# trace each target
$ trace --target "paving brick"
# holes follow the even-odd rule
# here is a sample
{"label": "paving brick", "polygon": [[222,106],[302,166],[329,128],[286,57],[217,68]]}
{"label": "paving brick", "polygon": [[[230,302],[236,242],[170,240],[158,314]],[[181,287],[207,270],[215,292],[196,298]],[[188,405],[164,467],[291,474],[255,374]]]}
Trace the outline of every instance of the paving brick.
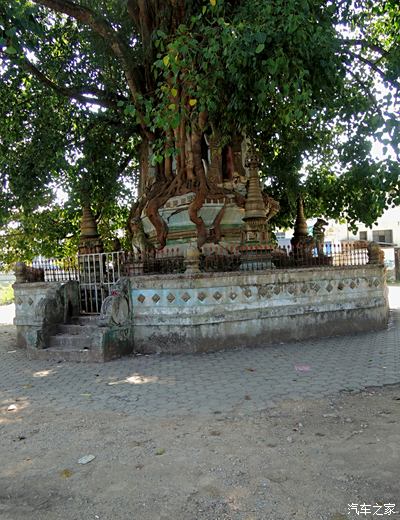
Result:
{"label": "paving brick", "polygon": [[[279,399],[317,398],[345,390],[400,383],[400,311],[393,311],[388,330],[336,338],[327,338],[264,348],[218,352],[205,355],[150,356],[128,357],[102,365],[91,364],[83,365],[69,362],[57,363],[53,361],[27,359],[24,352],[10,347],[10,343],[0,327],[0,406],[22,397],[37,405],[51,401],[62,409],[77,407],[84,410],[113,410],[137,416],[166,417],[171,414],[212,413],[218,411],[225,413],[234,410],[245,413],[263,409]],[[295,366],[309,366],[304,373]]]}

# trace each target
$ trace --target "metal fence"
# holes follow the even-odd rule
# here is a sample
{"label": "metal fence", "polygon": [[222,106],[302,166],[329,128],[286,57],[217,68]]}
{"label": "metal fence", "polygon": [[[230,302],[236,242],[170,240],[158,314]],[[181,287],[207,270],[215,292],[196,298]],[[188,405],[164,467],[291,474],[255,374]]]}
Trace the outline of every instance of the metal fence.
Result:
{"label": "metal fence", "polygon": [[208,245],[200,258],[200,270],[204,272],[256,271],[268,269],[280,269],[307,268],[333,266],[351,266],[364,265],[369,262],[368,247],[361,247],[356,244],[332,244],[328,243],[319,248],[307,246],[299,246],[295,247],[289,246],[274,248],[269,246],[251,245],[230,246]]}
{"label": "metal fence", "polygon": [[[199,259],[199,265],[200,271],[205,272],[257,271],[268,269],[287,269],[305,267],[344,266],[353,266],[364,265],[370,262],[367,246],[356,243],[333,244],[327,243],[319,247],[306,245],[294,247],[290,246],[274,248],[270,246],[250,245],[237,245],[233,246],[208,244],[203,247]],[[125,274],[133,276],[147,274],[173,274],[185,272],[185,257],[182,250],[178,248],[165,248],[151,256],[141,258],[140,256],[131,254],[126,255],[124,268]]]}
{"label": "metal fence", "polygon": [[201,257],[201,271],[257,271],[267,269],[279,269],[310,268],[332,266],[351,266],[366,265],[369,261],[368,248],[346,243],[346,244],[325,244],[319,248],[310,246],[299,246],[295,247],[289,246],[272,249],[268,246],[248,245],[235,246],[230,248],[216,246],[209,248],[208,254]]}
{"label": "metal fence", "polygon": [[122,275],[126,274],[125,266],[127,255],[123,252],[111,252],[109,253],[101,253],[81,255],[74,258],[60,260],[56,259],[37,259],[29,266],[25,267],[26,281],[30,282],[35,281],[55,282],[78,281],[80,288],[80,306],[83,313],[96,314],[100,312],[101,306],[106,297],[110,295],[113,286]]}
{"label": "metal fence", "polygon": [[[33,261],[31,266],[26,266],[26,281],[64,281],[75,280],[79,282],[81,299],[81,311],[85,313],[99,313],[103,302],[111,293],[113,286],[121,276],[136,276],[154,274],[175,274],[184,273],[186,268],[184,252],[178,248],[166,248],[147,256],[123,252],[100,253],[80,255],[76,258],[61,260],[50,259]],[[203,251],[199,257],[199,268],[201,272],[211,272],[258,271],[268,269],[314,268],[330,266],[358,266],[373,262],[369,255],[367,244],[362,244],[356,243],[333,244],[327,243],[322,246],[309,245],[293,247],[289,246],[276,248],[268,246],[253,245],[225,246],[209,244],[203,247]]]}
{"label": "metal fence", "polygon": [[42,259],[40,258],[33,261],[31,265],[26,268],[29,270],[42,272],[38,276],[42,278],[43,281],[63,281],[78,280],[79,274],[77,258],[61,259],[63,260],[55,259]]}
{"label": "metal fence", "polygon": [[79,255],[77,260],[78,264],[79,281],[81,298],[81,311],[87,313],[99,313],[103,302],[107,296],[111,295],[112,287],[125,272],[123,269],[126,256],[124,252],[112,252],[108,253],[100,253]]}
{"label": "metal fence", "polygon": [[167,247],[159,251],[155,251],[153,254],[145,255],[141,255],[130,253],[126,254],[125,257],[124,271],[126,275],[130,276],[154,274],[175,274],[184,273],[186,268],[184,260],[185,260],[183,252],[178,248],[169,248]]}

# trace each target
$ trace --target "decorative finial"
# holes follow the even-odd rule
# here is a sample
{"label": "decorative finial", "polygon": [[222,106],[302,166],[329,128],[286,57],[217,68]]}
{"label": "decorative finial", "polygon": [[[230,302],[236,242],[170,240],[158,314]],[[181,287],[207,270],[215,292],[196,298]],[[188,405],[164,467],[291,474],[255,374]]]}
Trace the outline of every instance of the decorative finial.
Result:
{"label": "decorative finial", "polygon": [[303,199],[301,195],[299,195],[297,201],[297,212],[296,219],[294,227],[294,237],[297,238],[308,237],[308,232],[307,223],[304,214]]}
{"label": "decorative finial", "polygon": [[253,146],[249,146],[246,156],[246,167],[250,169],[251,170],[258,170],[260,166],[260,162],[259,151]]}
{"label": "decorative finial", "polygon": [[258,171],[260,163],[258,152],[254,147],[250,147],[246,159],[246,163],[248,166],[250,175],[248,189],[245,206],[245,215],[242,219],[246,221],[254,218],[264,222],[266,221],[266,209],[262,193]]}

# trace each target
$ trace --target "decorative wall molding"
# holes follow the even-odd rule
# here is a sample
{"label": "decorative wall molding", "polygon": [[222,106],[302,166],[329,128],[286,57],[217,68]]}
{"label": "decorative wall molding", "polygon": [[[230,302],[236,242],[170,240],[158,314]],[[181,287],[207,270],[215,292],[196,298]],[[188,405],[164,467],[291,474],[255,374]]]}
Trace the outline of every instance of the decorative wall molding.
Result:
{"label": "decorative wall molding", "polygon": [[[185,287],[173,289],[167,288],[148,289],[143,287],[139,289],[133,289],[133,300],[143,306],[163,305],[180,307],[186,304],[190,306],[194,304],[213,305],[220,303],[228,304],[240,301],[269,300],[277,300],[287,297],[298,299],[328,295],[350,295],[355,289],[380,288],[382,281],[375,277],[359,277],[319,280],[312,279],[308,281],[303,280],[278,283],[266,283],[244,285],[222,284],[220,278],[214,281],[219,282],[215,286],[210,288],[210,292],[200,289]],[[241,281],[232,276],[227,277],[227,281]],[[310,270],[311,279],[319,274]]]}
{"label": "decorative wall molding", "polygon": [[133,309],[133,330],[135,350],[141,352],[200,352],[234,347],[263,346],[273,343],[316,336],[336,335],[381,328],[387,324],[388,310],[384,268],[377,266],[362,266],[357,268],[301,269],[289,272],[219,273],[215,276],[206,275],[136,278],[131,278]]}

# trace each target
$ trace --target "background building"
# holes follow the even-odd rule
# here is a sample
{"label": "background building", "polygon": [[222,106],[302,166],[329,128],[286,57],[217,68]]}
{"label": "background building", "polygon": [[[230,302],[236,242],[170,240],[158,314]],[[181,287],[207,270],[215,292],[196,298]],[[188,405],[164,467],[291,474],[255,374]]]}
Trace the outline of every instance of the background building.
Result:
{"label": "background building", "polygon": [[[400,207],[389,208],[377,221],[370,229],[360,222],[356,234],[349,230],[346,223],[339,223],[331,220],[325,230],[325,243],[340,243],[344,241],[362,240],[375,241],[381,246],[385,254],[385,263],[388,269],[388,280],[394,279],[395,253],[393,248],[400,247]],[[276,235],[279,245],[286,247],[290,245],[290,240],[293,235],[293,229],[283,231],[278,231]],[[312,235],[312,229],[316,219],[311,219],[307,221],[309,234]]]}

